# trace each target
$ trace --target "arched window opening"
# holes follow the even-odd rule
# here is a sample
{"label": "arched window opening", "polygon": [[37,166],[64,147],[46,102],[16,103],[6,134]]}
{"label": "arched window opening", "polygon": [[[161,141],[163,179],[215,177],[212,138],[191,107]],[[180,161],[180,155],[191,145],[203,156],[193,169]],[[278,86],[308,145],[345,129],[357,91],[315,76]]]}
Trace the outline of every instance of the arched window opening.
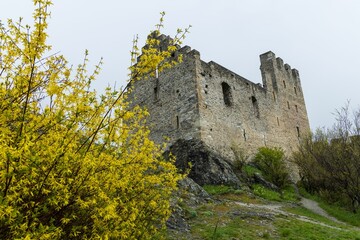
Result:
{"label": "arched window opening", "polygon": [[232,100],[231,87],[226,83],[224,82],[220,85],[222,85],[223,96],[224,102],[226,106],[231,106],[232,104],[233,98]]}
{"label": "arched window opening", "polygon": [[295,95],[297,95],[297,90],[295,86],[294,89]]}
{"label": "arched window opening", "polygon": [[251,98],[252,103],[255,116],[258,118],[260,117],[259,107],[257,99],[253,96]]}

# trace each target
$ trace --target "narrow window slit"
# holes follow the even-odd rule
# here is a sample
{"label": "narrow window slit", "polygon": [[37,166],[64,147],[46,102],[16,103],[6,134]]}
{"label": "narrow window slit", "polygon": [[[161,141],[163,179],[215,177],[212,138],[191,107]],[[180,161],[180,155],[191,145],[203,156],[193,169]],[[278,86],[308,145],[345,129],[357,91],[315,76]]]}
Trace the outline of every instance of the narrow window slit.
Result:
{"label": "narrow window slit", "polygon": [[224,102],[226,106],[231,106],[232,104],[232,100],[231,87],[226,83],[224,82],[220,85],[222,85],[223,97]]}

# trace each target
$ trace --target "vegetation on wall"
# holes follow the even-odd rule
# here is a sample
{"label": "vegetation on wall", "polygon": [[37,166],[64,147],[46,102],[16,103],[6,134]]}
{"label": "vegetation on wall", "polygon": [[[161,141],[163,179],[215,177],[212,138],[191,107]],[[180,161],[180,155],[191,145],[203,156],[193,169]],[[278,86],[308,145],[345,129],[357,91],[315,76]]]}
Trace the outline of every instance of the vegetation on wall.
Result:
{"label": "vegetation on wall", "polygon": [[[170,57],[186,33],[178,29],[178,34],[167,48],[160,52],[157,46],[160,42],[156,39],[162,25],[162,18],[157,28],[147,40],[147,48],[143,50],[139,59],[131,68],[129,84],[123,90],[107,88],[101,96],[91,89],[91,84],[99,74],[102,62],[97,65],[92,73],[87,73],[88,55],[86,51],[83,63],[73,70],[63,55],[51,54],[51,46],[46,43],[48,36],[46,32],[50,6],[52,2],[48,0],[34,0],[35,9],[33,26],[25,25],[21,19],[17,22],[9,20],[7,25],[0,24],[0,239],[75,239],[79,238],[120,239],[147,239],[161,228],[170,214],[169,199],[172,191],[176,189],[177,180],[181,178],[172,162],[163,160],[161,156],[161,148],[148,139],[149,131],[144,125],[147,112],[139,107],[130,109],[126,97],[131,82],[141,79],[148,75],[172,66],[182,59]],[[139,54],[135,39],[132,54],[134,64]]]}

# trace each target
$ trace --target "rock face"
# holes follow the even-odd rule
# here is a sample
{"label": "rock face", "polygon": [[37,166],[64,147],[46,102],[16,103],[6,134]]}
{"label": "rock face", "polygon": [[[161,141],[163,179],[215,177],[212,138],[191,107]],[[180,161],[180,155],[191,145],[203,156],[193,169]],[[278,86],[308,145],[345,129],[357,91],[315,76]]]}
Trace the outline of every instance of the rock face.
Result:
{"label": "rock face", "polygon": [[253,177],[254,178],[254,182],[262,185],[269,189],[276,191],[277,191],[281,190],[274,184],[264,179],[262,175],[258,173],[255,173]]}
{"label": "rock face", "polygon": [[188,177],[187,177],[178,182],[180,183],[177,184],[179,185],[179,189],[181,189],[187,192],[187,201],[189,205],[193,205],[195,206],[202,202],[205,202],[211,199],[211,197],[202,187],[198,185],[195,181]]}
{"label": "rock face", "polygon": [[170,151],[176,158],[176,165],[179,169],[184,170],[189,169],[189,163],[191,163],[191,169],[188,177],[192,179],[201,186],[208,184],[217,185],[223,184],[224,185],[230,185],[239,187],[241,185],[239,180],[232,169],[232,168],[228,161],[212,150],[208,147],[202,142],[198,140],[189,140],[179,139],[169,148],[171,149],[164,154],[168,156]]}
{"label": "rock face", "polygon": [[190,227],[186,219],[186,209],[180,206],[179,202],[177,201],[179,197],[180,198],[185,201],[187,206],[191,208],[196,207],[200,204],[203,204],[207,202],[212,201],[211,196],[200,186],[190,178],[187,177],[178,182],[179,190],[175,193],[175,197],[171,200],[172,213],[170,217],[167,221],[166,224],[169,230],[177,231],[182,233],[182,234],[186,233],[190,231]]}

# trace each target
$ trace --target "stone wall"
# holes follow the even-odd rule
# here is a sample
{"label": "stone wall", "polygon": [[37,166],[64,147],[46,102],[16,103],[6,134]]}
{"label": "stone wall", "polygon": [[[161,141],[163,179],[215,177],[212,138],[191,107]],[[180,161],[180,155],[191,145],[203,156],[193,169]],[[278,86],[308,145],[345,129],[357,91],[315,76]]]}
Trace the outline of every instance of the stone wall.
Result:
{"label": "stone wall", "polygon": [[149,111],[150,115],[146,121],[151,131],[150,136],[152,140],[159,144],[166,142],[171,144],[178,139],[200,139],[200,119],[198,107],[198,100],[197,89],[195,79],[195,60],[198,52],[187,47],[178,50],[178,54],[183,54],[183,62],[168,70],[161,72],[156,79],[153,77],[148,79],[135,82],[131,93],[129,96],[132,105],[139,105],[145,107]]}
{"label": "stone wall", "polygon": [[263,85],[254,83],[244,78],[212,61],[208,63],[201,60],[199,52],[186,46],[178,50],[183,56],[183,62],[171,69],[159,74],[157,79],[153,78],[136,82],[131,97],[133,104],[139,104],[148,108],[150,115],[148,122],[151,130],[151,138],[158,143],[162,143],[165,136],[169,138],[170,145],[179,139],[197,139],[202,141],[209,147],[228,159],[235,160],[234,152],[243,151],[248,154],[252,154],[261,146],[282,147],[288,154],[296,149],[299,139],[310,131],[305,104],[298,71],[283,63],[282,59],[276,57],[274,53],[270,52],[265,53],[260,56]]}
{"label": "stone wall", "polygon": [[[213,62],[206,63],[201,61],[198,72],[200,95],[199,99],[200,107],[200,115],[201,137],[207,144],[229,158],[234,159],[234,152],[241,150],[248,154],[254,153],[259,146],[281,147],[288,153],[296,149],[300,137],[306,134],[310,131],[304,100],[300,83],[298,71],[283,64],[281,58],[276,58],[274,53],[269,52],[261,55],[261,70],[263,78],[263,86],[256,84]],[[230,102],[225,102],[228,97]],[[225,85],[228,90],[224,89]]]}

